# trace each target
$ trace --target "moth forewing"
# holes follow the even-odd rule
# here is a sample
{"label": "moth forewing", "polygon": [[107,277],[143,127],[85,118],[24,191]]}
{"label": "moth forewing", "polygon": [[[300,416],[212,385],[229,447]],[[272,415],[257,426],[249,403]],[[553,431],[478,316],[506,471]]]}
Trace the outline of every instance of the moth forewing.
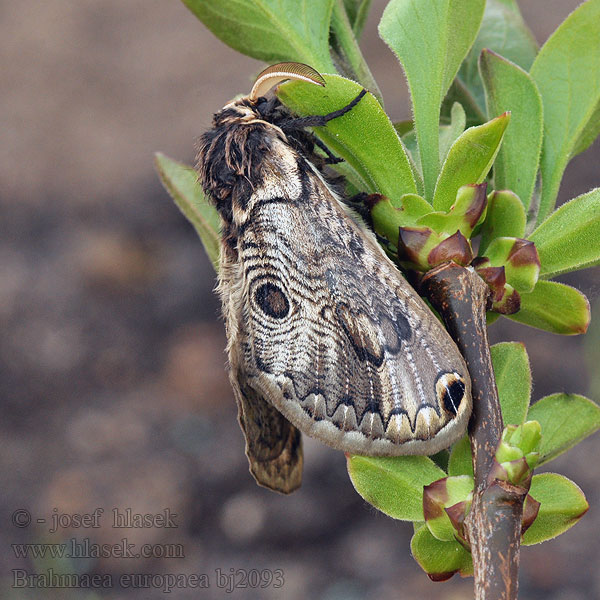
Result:
{"label": "moth forewing", "polygon": [[[277,100],[253,96],[234,101],[214,116],[214,127],[201,137],[198,156],[199,179],[223,218],[219,287],[227,329],[230,372],[252,472],[260,484],[286,493],[299,485],[302,462],[299,430],[339,450],[369,455],[432,454],[452,444],[464,433],[471,410],[470,380],[464,360],[445,329],[380,248],[371,232],[340,200],[322,172],[322,159],[314,153],[314,138],[303,130],[308,121],[295,119]],[[294,70],[277,64],[259,76],[258,90],[268,75],[281,79],[281,72]],[[358,102],[360,97],[334,114],[315,118],[315,123],[339,116]],[[309,67],[297,69],[305,80]]]}

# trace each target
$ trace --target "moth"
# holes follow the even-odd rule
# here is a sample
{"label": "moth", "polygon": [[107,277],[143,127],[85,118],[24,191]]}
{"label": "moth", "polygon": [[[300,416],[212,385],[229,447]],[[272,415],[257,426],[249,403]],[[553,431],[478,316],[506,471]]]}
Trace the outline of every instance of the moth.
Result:
{"label": "moth", "polygon": [[[263,94],[284,79],[297,79],[324,86],[325,80],[311,67],[297,63],[280,63],[262,71],[248,96],[232,101],[214,115],[213,127],[199,138],[197,165],[200,183],[220,214],[222,225],[218,290],[226,326],[230,375],[251,470],[258,484],[286,494],[300,486],[302,465],[301,431],[341,451],[374,456],[435,453],[454,443],[465,431],[471,410],[471,383],[465,362],[446,330],[382,250],[373,233],[345,203],[325,174],[325,163],[337,161],[307,128],[341,117],[359,103],[366,90],[346,106],[328,115],[299,118],[290,113],[275,97],[268,99]],[[328,158],[317,152],[315,146],[322,147]]]}

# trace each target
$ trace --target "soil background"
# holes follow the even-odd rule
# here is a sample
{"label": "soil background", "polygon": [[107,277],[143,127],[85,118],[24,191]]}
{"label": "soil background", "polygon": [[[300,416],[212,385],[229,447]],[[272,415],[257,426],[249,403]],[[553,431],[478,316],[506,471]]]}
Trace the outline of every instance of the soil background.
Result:
{"label": "soil background", "polygon": [[[266,598],[341,600],[432,598],[455,600],[472,597],[472,581],[455,577],[447,583],[431,583],[409,555],[410,525],[380,515],[356,494],[347,476],[344,455],[306,438],[304,486],[288,498],[257,488],[248,471],[232,395],[225,372],[224,334],[213,289],[216,277],[194,232],[164,192],[152,167],[155,150],[192,163],[194,139],[210,124],[211,115],[236,94],[247,91],[263,64],[238,54],[221,43],[177,1],[134,0],[15,2],[0,0],[0,392],[2,411],[0,421],[0,597],[49,599]],[[592,508],[582,521],[559,539],[522,551],[521,598],[560,600],[600,598],[600,439],[597,435],[550,464],[582,487]],[[534,372],[534,399],[561,390],[599,398],[600,327],[593,325],[587,337],[559,337],[502,320],[491,327],[491,339],[525,341]],[[394,121],[411,117],[402,70],[375,30],[386,2],[375,0],[362,45]],[[183,553],[183,557],[129,558],[114,556],[83,559],[17,557],[11,544],[38,543],[118,544],[125,538],[131,545],[154,544],[154,554]],[[106,589],[14,588],[13,568],[35,573],[103,574],[111,580]],[[524,0],[521,7],[540,44],[578,3],[574,0]],[[598,143],[570,164],[559,196],[563,202],[600,184]],[[217,586],[217,569],[228,575],[236,570],[284,571],[284,588],[226,590]],[[128,585],[124,574],[207,574],[209,589],[177,588],[166,595],[158,577]],[[168,508],[177,527],[113,528],[113,510],[162,515]],[[600,269],[591,269],[561,280],[578,286],[589,298],[599,319]],[[74,527],[73,515],[93,512],[104,509],[98,528]],[[29,512],[32,524],[17,528],[10,519],[24,519]],[[49,532],[59,514],[65,527]]]}

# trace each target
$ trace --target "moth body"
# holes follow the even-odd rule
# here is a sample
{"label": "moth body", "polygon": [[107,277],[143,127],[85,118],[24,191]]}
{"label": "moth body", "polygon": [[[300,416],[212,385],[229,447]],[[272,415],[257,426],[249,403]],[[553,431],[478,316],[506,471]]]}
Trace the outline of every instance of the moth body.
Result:
{"label": "moth body", "polygon": [[222,240],[218,286],[227,330],[230,377],[239,409],[239,421],[244,432],[252,472],[260,484],[287,493],[300,486],[302,463],[300,430],[344,452],[371,455],[432,454],[450,445],[464,433],[471,410],[470,379],[463,359],[447,332],[381,249],[371,232],[345,205],[323,173],[323,159],[314,152],[315,140],[276,99],[246,97],[226,105],[214,118],[214,127],[201,137],[198,158],[200,181],[222,217]]}

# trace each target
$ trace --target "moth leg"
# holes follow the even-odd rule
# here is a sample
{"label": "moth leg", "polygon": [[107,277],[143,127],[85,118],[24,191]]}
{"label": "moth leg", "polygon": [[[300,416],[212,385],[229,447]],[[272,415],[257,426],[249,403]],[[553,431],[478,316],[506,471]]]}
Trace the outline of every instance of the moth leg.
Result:
{"label": "moth leg", "polygon": [[[246,451],[251,473],[259,485],[287,495],[300,487],[302,475],[303,457],[300,431],[295,427],[276,409],[247,384],[233,385],[238,405],[238,419],[246,441]],[[242,377],[238,382],[244,382]]]}
{"label": "moth leg", "polygon": [[326,164],[337,164],[344,161],[344,159],[335,156],[322,141],[315,137],[314,142],[320,149],[324,151],[328,158],[325,161]]}
{"label": "moth leg", "polygon": [[364,88],[349,104],[342,108],[325,115],[318,115],[296,118],[285,123],[282,129],[298,129],[306,127],[325,126],[329,121],[342,116],[354,108],[367,92]]}

